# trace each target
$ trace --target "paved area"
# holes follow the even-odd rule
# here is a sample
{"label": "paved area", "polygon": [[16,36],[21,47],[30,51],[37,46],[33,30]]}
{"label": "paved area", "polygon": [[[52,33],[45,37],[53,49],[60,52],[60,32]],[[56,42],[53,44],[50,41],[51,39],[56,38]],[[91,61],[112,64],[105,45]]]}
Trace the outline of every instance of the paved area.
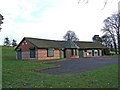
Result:
{"label": "paved area", "polygon": [[116,57],[98,57],[94,58],[86,58],[72,59],[67,59],[62,61],[56,62],[52,62],[48,64],[54,64],[60,66],[60,67],[50,69],[44,70],[41,72],[52,74],[62,74],[75,73],[87,71],[99,68],[107,65],[114,64],[118,64],[118,58]]}

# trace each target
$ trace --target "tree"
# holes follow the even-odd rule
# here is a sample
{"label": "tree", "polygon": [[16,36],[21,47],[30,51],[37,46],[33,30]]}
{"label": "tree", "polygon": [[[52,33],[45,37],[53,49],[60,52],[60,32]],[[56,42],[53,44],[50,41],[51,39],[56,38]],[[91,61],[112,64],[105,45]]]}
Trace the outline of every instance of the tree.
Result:
{"label": "tree", "polygon": [[94,35],[92,39],[93,39],[94,43],[95,42],[103,43],[102,42],[101,36],[100,38],[99,35]]}
{"label": "tree", "polygon": [[119,33],[120,23],[119,19],[120,17],[120,13],[116,13],[118,14],[113,14],[112,16],[107,18],[107,19],[104,20],[104,26],[102,30],[104,32],[110,35],[112,39],[112,43],[113,42],[116,54],[117,54],[117,47],[118,45],[119,55],[120,53],[120,38]]}
{"label": "tree", "polygon": [[12,45],[13,47],[17,46],[16,40],[13,39],[12,41]]}
{"label": "tree", "polygon": [[94,35],[92,39],[93,39],[93,43],[94,42],[100,43],[104,45],[112,50],[113,50],[113,46],[111,37],[109,36],[111,35],[105,34],[104,35],[100,37],[99,35]]}
{"label": "tree", "polygon": [[[4,19],[2,15],[0,13],[0,27],[3,22],[1,21]],[[1,31],[1,26],[0,29]]]}
{"label": "tree", "polygon": [[68,40],[75,41],[79,41],[79,40],[76,35],[74,31],[69,30],[68,32],[67,30],[67,32],[63,38],[67,41]]}
{"label": "tree", "polygon": [[4,46],[10,46],[11,45],[8,37],[7,36],[4,40]]}
{"label": "tree", "polygon": [[118,45],[118,50],[120,55],[120,10],[118,13],[118,29],[117,27],[118,31],[117,33]]}
{"label": "tree", "polygon": [[111,36],[107,34],[103,34],[105,35],[101,36],[102,42],[102,44],[111,49],[112,50],[113,50],[113,46]]}

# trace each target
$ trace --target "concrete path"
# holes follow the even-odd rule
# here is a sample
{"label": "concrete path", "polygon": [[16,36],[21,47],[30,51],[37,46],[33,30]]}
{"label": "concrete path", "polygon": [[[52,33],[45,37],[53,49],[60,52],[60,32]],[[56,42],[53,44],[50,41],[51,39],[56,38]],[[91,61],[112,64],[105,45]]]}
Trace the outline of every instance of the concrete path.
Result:
{"label": "concrete path", "polygon": [[67,59],[62,61],[56,62],[52,62],[48,64],[54,64],[60,66],[60,67],[50,69],[44,70],[41,72],[52,74],[62,74],[77,73],[87,71],[96,69],[102,67],[107,66],[105,65],[118,64],[118,58],[116,57],[97,57],[95,58],[86,58],[72,59]]}

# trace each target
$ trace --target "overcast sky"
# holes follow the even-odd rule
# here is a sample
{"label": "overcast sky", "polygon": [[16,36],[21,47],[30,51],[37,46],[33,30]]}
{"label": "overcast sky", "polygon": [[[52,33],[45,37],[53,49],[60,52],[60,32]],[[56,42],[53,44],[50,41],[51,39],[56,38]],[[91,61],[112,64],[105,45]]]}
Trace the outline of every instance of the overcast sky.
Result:
{"label": "overcast sky", "polygon": [[2,45],[5,37],[9,37],[10,40],[14,39],[18,41],[16,42],[19,43],[23,37],[30,37],[46,39],[61,40],[63,40],[63,37],[68,30],[71,30],[75,32],[80,41],[92,41],[92,39],[93,35],[97,34],[102,35],[101,29],[102,27],[103,20],[109,16],[110,16],[116,12],[117,12],[118,6],[118,1],[120,0],[107,0],[109,1],[107,5],[104,10],[100,10],[103,8],[104,4],[104,0],[89,0],[89,3],[84,5],[84,3],[77,4],[79,0],[0,0],[0,12],[4,17],[5,18],[2,25],[2,29],[0,33],[0,45]]}

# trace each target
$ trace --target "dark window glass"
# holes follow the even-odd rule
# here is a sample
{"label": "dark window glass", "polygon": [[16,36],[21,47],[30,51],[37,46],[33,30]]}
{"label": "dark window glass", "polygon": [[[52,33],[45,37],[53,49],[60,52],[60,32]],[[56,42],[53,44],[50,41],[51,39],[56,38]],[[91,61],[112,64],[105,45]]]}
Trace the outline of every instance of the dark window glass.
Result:
{"label": "dark window glass", "polygon": [[35,48],[30,48],[30,58],[35,58]]}

